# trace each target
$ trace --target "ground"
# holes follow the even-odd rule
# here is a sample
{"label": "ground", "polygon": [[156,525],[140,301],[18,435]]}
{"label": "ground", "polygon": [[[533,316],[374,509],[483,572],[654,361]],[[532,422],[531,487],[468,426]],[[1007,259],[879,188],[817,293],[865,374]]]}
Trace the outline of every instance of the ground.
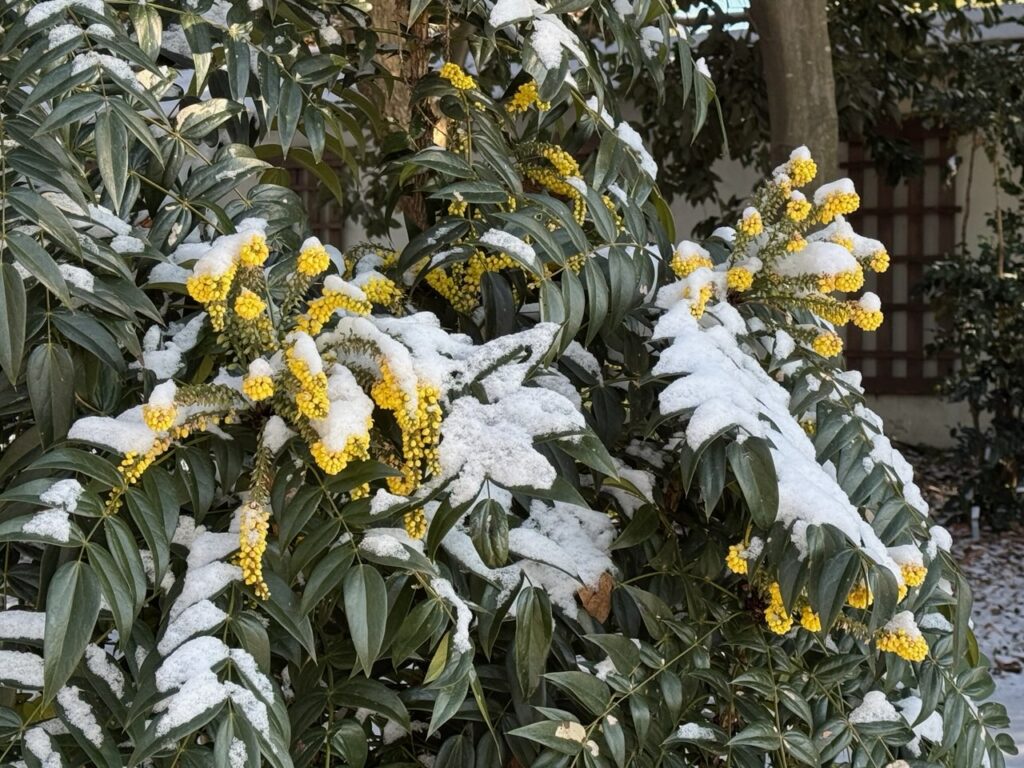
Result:
{"label": "ground", "polygon": [[[993,698],[1006,706],[1011,722],[1009,732],[1024,752],[1024,605],[1019,597],[1024,593],[1024,525],[1016,525],[1007,530],[994,530],[987,526],[983,514],[976,539],[968,523],[954,520],[947,523],[954,540],[954,551],[974,591],[974,630],[981,650],[991,661],[997,688]],[[956,479],[962,475],[962,468],[950,453],[904,449],[904,453],[915,467],[922,490],[933,508],[933,517],[940,522],[946,522],[951,514],[943,508],[947,500],[956,493]],[[1007,768],[1024,768],[1024,754],[1007,758]]]}

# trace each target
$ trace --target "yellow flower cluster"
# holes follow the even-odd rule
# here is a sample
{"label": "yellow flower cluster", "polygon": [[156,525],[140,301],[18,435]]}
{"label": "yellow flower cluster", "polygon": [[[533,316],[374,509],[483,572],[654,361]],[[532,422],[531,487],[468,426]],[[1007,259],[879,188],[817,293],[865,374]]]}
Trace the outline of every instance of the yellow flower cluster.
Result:
{"label": "yellow flower cluster", "polygon": [[853,607],[859,609],[865,609],[873,603],[873,595],[865,583],[859,582],[851,590],[846,601]]}
{"label": "yellow flower cluster", "polygon": [[551,106],[550,102],[541,101],[535,81],[531,81],[521,84],[506,107],[506,109],[510,114],[525,113],[531,106],[535,105],[539,111],[545,111],[549,110]]}
{"label": "yellow flower cluster", "polygon": [[833,332],[825,331],[818,334],[812,342],[812,347],[815,352],[823,357],[831,357],[839,355],[842,351],[843,345],[841,338]]}
{"label": "yellow flower cluster", "polygon": [[810,632],[819,632],[821,629],[821,622],[819,614],[813,611],[809,605],[805,605],[801,610],[800,621],[801,627]]}
{"label": "yellow flower cluster", "polygon": [[288,368],[299,384],[299,390],[295,396],[295,403],[299,413],[309,419],[322,419],[328,414],[329,404],[327,390],[327,378],[323,371],[312,373],[306,361],[296,355],[293,348],[288,348],[285,357]]}
{"label": "yellow flower cluster", "polygon": [[884,319],[884,315],[880,310],[872,311],[863,308],[855,302],[851,302],[850,307],[850,318],[855,326],[865,331],[874,331],[881,325]]}
{"label": "yellow flower cluster", "polygon": [[143,419],[146,425],[155,432],[164,432],[170,429],[173,425],[177,416],[177,412],[174,404],[166,405],[161,405],[145,404],[142,409]]}
{"label": "yellow flower cluster", "polygon": [[506,254],[489,254],[482,251],[476,251],[464,262],[454,264],[447,268],[430,270],[425,279],[427,283],[439,294],[446,299],[455,310],[465,315],[470,312],[479,304],[481,279],[485,273],[518,268],[518,264]]}
{"label": "yellow flower cluster", "polygon": [[538,153],[551,164],[551,168],[530,167],[526,169],[527,177],[553,194],[568,198],[572,201],[574,218],[580,225],[584,222],[587,209],[585,199],[581,192],[565,179],[570,178],[582,179],[578,163],[570,154],[560,147],[553,145],[542,145]]}
{"label": "yellow flower cluster", "polygon": [[800,232],[792,232],[786,244],[786,252],[796,252],[801,250],[807,245],[807,241]]}
{"label": "yellow flower cluster", "polygon": [[239,252],[239,259],[242,265],[250,268],[261,267],[265,262],[269,255],[269,249],[264,235],[260,233],[254,233],[242,247]]}
{"label": "yellow flower cluster", "polygon": [[670,262],[670,267],[675,275],[680,278],[684,278],[688,276],[698,269],[703,268],[713,268],[713,263],[711,259],[698,253],[693,253],[687,256],[683,255],[682,251],[676,250],[673,254],[672,258]]}
{"label": "yellow flower cluster", "polygon": [[828,293],[833,291],[850,292],[855,291],[862,287],[864,283],[864,276],[863,271],[858,265],[857,269],[833,275],[831,274],[824,274],[819,277],[818,282],[818,288],[821,293]]}
{"label": "yellow flower cluster", "polygon": [[405,531],[413,539],[421,539],[425,536],[427,529],[427,520],[423,509],[419,508],[405,513],[403,520]]}
{"label": "yellow flower cluster", "polygon": [[328,267],[330,263],[330,258],[328,253],[322,245],[312,245],[301,250],[298,256],[296,268],[298,273],[307,277],[314,277],[323,273]]}
{"label": "yellow flower cluster", "polygon": [[907,661],[916,662],[923,661],[926,657],[929,649],[926,640],[918,633],[909,633],[903,628],[897,630],[883,629],[877,637],[876,644],[880,651],[894,653]]}
{"label": "yellow flower cluster", "polygon": [[817,171],[817,166],[814,160],[809,157],[797,157],[791,159],[785,166],[787,175],[790,177],[794,186],[799,187],[804,186],[815,178]]}
{"label": "yellow flower cluster", "polygon": [[883,248],[874,252],[870,257],[868,264],[870,269],[875,272],[880,274],[886,272],[890,265],[890,257],[887,251]]}
{"label": "yellow flower cluster", "polygon": [[347,439],[341,450],[331,451],[319,440],[310,445],[310,452],[318,466],[327,474],[332,475],[339,473],[353,460],[369,458],[369,430],[373,422],[368,420],[366,432],[362,434],[352,435]]}
{"label": "yellow flower cluster", "polygon": [[787,610],[783,602],[780,589],[778,583],[771,583],[769,590],[770,604],[765,608],[764,617],[769,629],[775,634],[784,635],[792,628],[793,620],[791,613]]}
{"label": "yellow flower cluster", "polygon": [[387,481],[392,492],[401,495],[407,495],[413,491],[425,475],[437,472],[439,468],[437,448],[442,418],[438,389],[432,385],[420,383],[417,388],[415,408],[406,392],[399,386],[392,369],[386,359],[380,358],[379,365],[381,376],[371,389],[371,397],[378,406],[393,413],[402,435],[402,465],[398,468],[403,474],[399,477],[389,477]]}
{"label": "yellow flower cluster", "polygon": [[239,538],[240,550],[238,556],[238,564],[242,570],[244,583],[254,587],[255,595],[263,600],[269,597],[269,590],[263,578],[262,567],[262,558],[267,546],[267,536],[269,529],[269,512],[265,506],[256,502],[249,502],[241,507],[239,523]]}
{"label": "yellow flower cluster", "polygon": [[236,315],[243,320],[247,321],[251,321],[257,318],[266,308],[266,304],[255,292],[243,288],[235,300],[234,309]]}
{"label": "yellow flower cluster", "polygon": [[243,378],[242,387],[243,394],[248,398],[255,402],[261,401],[270,398],[274,393],[274,384],[271,376],[261,375],[248,375]]}
{"label": "yellow flower cluster", "polygon": [[728,270],[726,275],[727,283],[727,287],[731,290],[742,292],[749,290],[753,283],[753,275],[750,270],[744,267],[733,267]]}
{"label": "yellow flower cluster", "polygon": [[921,585],[924,581],[927,575],[928,570],[926,566],[912,563],[904,563],[900,565],[901,573],[903,580],[908,587],[916,587]]}
{"label": "yellow flower cluster", "polygon": [[148,451],[142,454],[132,451],[126,452],[118,466],[118,472],[123,478],[125,483],[129,485],[136,483],[153,462],[170,447],[171,441],[167,438],[162,438],[155,441]]}
{"label": "yellow flower cluster", "polygon": [[814,302],[812,307],[815,314],[827,321],[835,325],[842,326],[849,322],[852,310],[851,305],[845,302],[839,301],[831,297],[821,297],[821,299]]}
{"label": "yellow flower cluster", "polygon": [[763,231],[763,223],[761,215],[756,209],[751,208],[746,210],[739,224],[739,231],[747,236],[755,236],[759,234]]}
{"label": "yellow flower cluster", "polygon": [[396,306],[401,299],[402,292],[391,279],[381,276],[375,276],[361,285],[361,289],[372,304],[389,307]]}
{"label": "yellow flower cluster", "polygon": [[[691,314],[698,319],[702,317],[713,294],[713,287],[709,284],[701,286],[694,301],[691,303],[690,310]],[[691,292],[690,288],[684,289],[684,298],[690,298]]]}
{"label": "yellow flower cluster", "polygon": [[818,208],[817,219],[820,223],[827,224],[831,222],[839,215],[844,215],[855,212],[860,207],[860,198],[856,192],[835,191],[827,195]]}
{"label": "yellow flower cluster", "polygon": [[792,221],[797,223],[802,222],[806,219],[810,212],[812,207],[810,202],[802,195],[798,198],[795,197],[790,199],[786,206],[786,216]]}
{"label": "yellow flower cluster", "polygon": [[312,335],[319,333],[335,312],[343,309],[355,314],[363,316],[370,314],[372,307],[368,301],[360,300],[342,291],[329,289],[325,287],[322,292],[321,296],[309,302],[306,313],[298,318],[298,329]]}
{"label": "yellow flower cluster", "polygon": [[441,68],[439,73],[440,77],[450,82],[452,86],[459,90],[471,90],[477,87],[475,79],[469,75],[458,65],[452,62],[446,62]]}
{"label": "yellow flower cluster", "polygon": [[729,570],[735,574],[744,575],[748,573],[748,562],[745,556],[747,549],[741,542],[740,544],[735,544],[730,546],[726,557],[726,565]]}

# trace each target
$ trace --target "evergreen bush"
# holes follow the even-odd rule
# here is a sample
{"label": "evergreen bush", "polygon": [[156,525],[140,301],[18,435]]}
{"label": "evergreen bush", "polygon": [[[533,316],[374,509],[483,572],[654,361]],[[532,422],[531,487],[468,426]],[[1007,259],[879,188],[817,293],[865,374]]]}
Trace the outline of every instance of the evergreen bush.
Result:
{"label": "evergreen bush", "polygon": [[[0,470],[4,611],[0,616],[0,762],[37,766],[660,766],[1003,766],[1005,716],[970,628],[970,592],[903,461],[863,402],[858,376],[838,365],[838,323],[873,329],[883,318],[876,296],[859,295],[865,270],[888,267],[883,245],[855,234],[843,218],[860,203],[848,179],[801,194],[816,174],[813,158],[801,148],[766,181],[740,219],[702,244],[676,240],[653,161],[609,88],[680,67],[693,124],[703,123],[715,93],[660,3],[574,2],[554,10],[528,0],[369,6],[268,1],[119,4],[88,0],[5,5],[0,75],[4,247],[0,291],[3,446]],[[397,249],[387,239],[338,250],[307,235],[303,209],[277,163],[285,154],[309,168],[337,199],[358,193],[405,222],[411,239]]]}

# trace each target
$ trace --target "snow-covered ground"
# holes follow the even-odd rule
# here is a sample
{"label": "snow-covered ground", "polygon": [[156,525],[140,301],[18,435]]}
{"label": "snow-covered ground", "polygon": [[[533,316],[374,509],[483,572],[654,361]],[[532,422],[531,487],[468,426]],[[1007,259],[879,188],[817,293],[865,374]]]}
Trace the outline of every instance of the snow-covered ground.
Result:
{"label": "snow-covered ground", "polygon": [[[971,541],[969,529],[952,529],[955,542],[954,551],[963,566],[974,593],[974,629],[981,649],[993,663],[997,688],[993,698],[1006,706],[1011,722],[1010,732],[1020,749],[1024,750],[1024,640],[1024,605],[1021,600],[1024,589],[1024,531],[983,532],[979,540]],[[1006,759],[1007,768],[1024,768],[1024,754]]]}

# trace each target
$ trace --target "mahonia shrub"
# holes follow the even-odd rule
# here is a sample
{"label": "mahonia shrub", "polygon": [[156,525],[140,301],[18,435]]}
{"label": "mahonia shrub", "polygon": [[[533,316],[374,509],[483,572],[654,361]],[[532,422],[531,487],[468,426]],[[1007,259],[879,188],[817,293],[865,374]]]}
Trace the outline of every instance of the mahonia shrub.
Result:
{"label": "mahonia shrub", "polygon": [[[616,766],[1001,766],[1012,745],[970,627],[970,592],[904,461],[864,403],[858,375],[841,368],[839,325],[875,329],[884,319],[877,297],[860,291],[866,271],[888,267],[884,245],[855,234],[844,219],[860,202],[848,179],[811,189],[815,161],[802,147],[759,188],[741,218],[702,243],[679,241],[657,187],[658,169],[608,87],[681,67],[696,128],[714,93],[662,5],[581,3],[557,12],[537,3],[413,4],[381,19],[359,5],[221,3],[115,6],[88,0],[5,8],[3,121],[4,244],[0,301],[4,457],[0,458],[0,532],[5,610],[0,616],[0,761],[29,766],[89,765]],[[330,194],[339,181],[321,157],[375,166],[389,189],[384,218],[401,209],[411,238],[338,248],[308,236],[297,197],[270,161],[286,152],[317,172]]]}

